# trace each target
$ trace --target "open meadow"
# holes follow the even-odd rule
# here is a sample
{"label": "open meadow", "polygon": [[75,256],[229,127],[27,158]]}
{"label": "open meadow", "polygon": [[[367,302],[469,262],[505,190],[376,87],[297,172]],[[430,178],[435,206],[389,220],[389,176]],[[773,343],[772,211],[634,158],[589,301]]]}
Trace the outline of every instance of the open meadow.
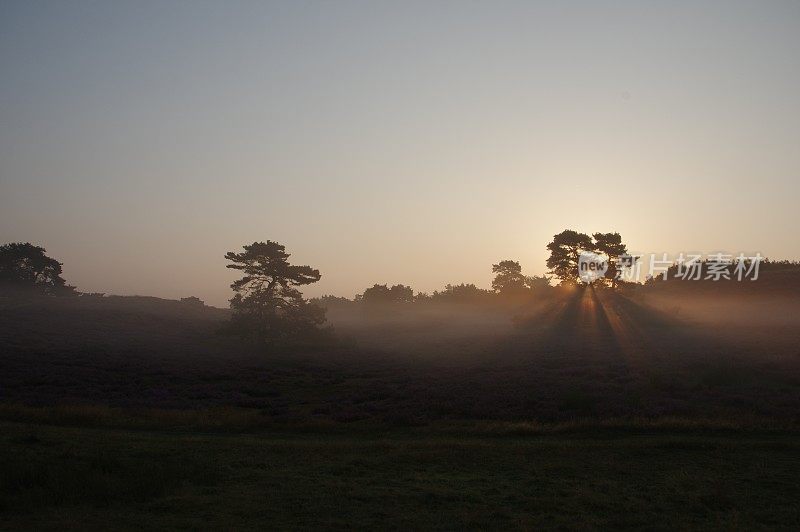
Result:
{"label": "open meadow", "polygon": [[64,528],[65,520],[91,529],[113,521],[119,528],[212,526],[222,528],[292,527],[556,528],[682,527],[701,528],[792,528],[800,522],[796,501],[800,495],[800,363],[797,300],[784,294],[696,294],[644,288],[621,292],[581,287],[551,290],[538,299],[486,306],[426,304],[371,306],[353,303],[328,308],[337,341],[265,353],[218,333],[228,311],[152,298],[92,298],[4,300],[1,307],[0,395],[2,507],[7,527]]}

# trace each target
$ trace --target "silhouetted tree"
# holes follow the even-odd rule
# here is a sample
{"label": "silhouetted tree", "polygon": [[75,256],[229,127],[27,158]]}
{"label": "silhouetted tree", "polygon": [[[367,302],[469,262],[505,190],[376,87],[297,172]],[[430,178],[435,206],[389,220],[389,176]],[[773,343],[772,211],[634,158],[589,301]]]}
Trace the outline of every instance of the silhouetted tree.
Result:
{"label": "silhouetted tree", "polygon": [[534,276],[526,277],[526,286],[532,290],[540,290],[552,287],[551,286],[550,283],[551,278],[545,275],[540,276]]}
{"label": "silhouetted tree", "polygon": [[473,284],[466,284],[462,283],[457,285],[448,284],[443,291],[434,291],[430,300],[453,303],[476,303],[486,301],[497,297],[497,294],[488,290],[479,288]]}
{"label": "silhouetted tree", "polygon": [[526,278],[522,273],[521,265],[517,262],[512,260],[504,260],[499,263],[492,266],[492,272],[496,274],[492,284],[492,289],[499,293],[504,294],[520,293],[526,290]]}
{"label": "silhouetted tree", "polygon": [[400,284],[389,287],[385,284],[382,285],[376,284],[374,286],[367,289],[364,292],[358,299],[367,303],[409,303],[414,301],[413,288]]}
{"label": "silhouetted tree", "polygon": [[606,281],[611,283],[612,288],[616,287],[617,281],[618,266],[617,262],[619,257],[628,253],[626,245],[622,242],[620,233],[594,233],[593,236],[595,243],[595,250],[608,256],[608,268],[605,275]]}
{"label": "silhouetted tree", "polygon": [[205,307],[204,301],[199,298],[195,296],[188,296],[190,297],[181,298],[180,300],[183,305],[190,307],[197,308],[201,308]]}
{"label": "silhouetted tree", "polygon": [[0,246],[0,289],[7,291],[32,291],[50,295],[75,295],[74,287],[66,285],[65,280],[61,277],[62,269],[62,263],[46,255],[44,248],[27,243],[11,243]]}
{"label": "silhouetted tree", "polygon": [[433,297],[429,294],[425,292],[420,292],[414,295],[414,302],[417,303],[426,303],[431,301]]}
{"label": "silhouetted tree", "polygon": [[275,242],[269,241],[245,245],[242,253],[228,252],[224,257],[234,264],[227,264],[227,268],[243,271],[244,276],[230,285],[236,294],[230,301],[233,312],[231,323],[231,332],[265,342],[272,342],[276,340],[302,338],[319,332],[319,326],[325,322],[325,309],[304,300],[300,291],[294,287],[318,282],[321,277],[320,272],[308,266],[297,266],[289,264],[285,247]]}
{"label": "silhouetted tree", "polygon": [[327,309],[336,307],[347,306],[353,304],[353,301],[344,297],[331,295],[325,295],[309,300],[310,302]]}
{"label": "silhouetted tree", "polygon": [[553,241],[548,244],[546,248],[550,251],[550,255],[547,261],[547,266],[550,270],[552,274],[559,278],[562,282],[576,282],[578,278],[578,259],[582,251],[594,251],[594,243],[589,235],[570,230],[566,230],[554,236]]}

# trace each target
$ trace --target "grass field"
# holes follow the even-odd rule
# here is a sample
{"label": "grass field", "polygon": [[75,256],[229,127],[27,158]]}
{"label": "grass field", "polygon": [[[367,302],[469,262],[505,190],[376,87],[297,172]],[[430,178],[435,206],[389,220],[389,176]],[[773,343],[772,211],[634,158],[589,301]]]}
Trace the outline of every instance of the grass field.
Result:
{"label": "grass field", "polygon": [[353,306],[331,311],[331,321],[347,340],[321,348],[260,352],[215,332],[227,312],[148,298],[0,301],[0,528],[9,529],[309,529],[508,529],[800,529],[800,329],[797,297],[769,295],[693,297],[652,291],[623,295],[585,290],[555,295],[516,309],[455,306],[371,309]]}
{"label": "grass field", "polygon": [[504,528],[654,528],[795,529],[800,521],[800,435],[794,432],[621,428],[586,431],[579,429],[539,434],[462,433],[432,429],[327,433],[323,432],[217,433],[142,431],[3,423],[0,427],[3,527],[57,529],[115,528],[138,529],[157,527],[242,529],[247,528]]}

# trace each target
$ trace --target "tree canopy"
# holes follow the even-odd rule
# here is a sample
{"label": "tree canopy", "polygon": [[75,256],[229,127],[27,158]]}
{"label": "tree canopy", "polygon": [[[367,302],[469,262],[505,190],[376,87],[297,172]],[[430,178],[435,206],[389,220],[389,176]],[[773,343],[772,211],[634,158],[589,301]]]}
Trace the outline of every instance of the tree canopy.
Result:
{"label": "tree canopy", "polygon": [[389,287],[385,284],[375,284],[374,286],[366,289],[359,299],[366,303],[409,303],[414,301],[413,289],[409,286],[399,284]]}
{"label": "tree canopy", "polygon": [[237,294],[230,300],[233,313],[232,332],[266,342],[289,338],[297,338],[314,334],[325,321],[325,310],[305,300],[297,287],[317,282],[321,277],[320,272],[306,265],[300,266],[290,264],[284,246],[276,242],[268,241],[245,245],[241,253],[229,252],[224,257],[231,262],[226,268],[242,271],[244,276],[232,283],[231,287]]}
{"label": "tree canopy", "polygon": [[547,245],[550,255],[546,262],[551,273],[557,277],[563,282],[570,283],[577,282],[579,258],[582,252],[590,252],[602,254],[608,257],[608,268],[602,281],[615,286],[618,270],[618,258],[628,253],[626,245],[622,241],[620,233],[595,233],[591,236],[571,230],[566,230],[554,236],[552,241]]}
{"label": "tree canopy", "polygon": [[62,263],[46,255],[46,249],[29,243],[10,243],[0,246],[0,289],[6,290],[25,290],[34,291],[49,295],[70,295],[75,293],[74,287],[68,286],[62,276]]}
{"label": "tree canopy", "polygon": [[595,249],[598,253],[602,253],[608,257],[608,268],[605,274],[606,281],[611,283],[612,286],[616,286],[618,270],[618,257],[628,254],[627,246],[622,241],[620,233],[594,233],[593,236],[595,243]]}
{"label": "tree canopy", "polygon": [[552,241],[547,245],[550,255],[547,261],[547,266],[550,270],[552,274],[559,278],[562,282],[575,282],[578,278],[578,263],[580,255],[582,251],[594,251],[594,243],[589,235],[571,230],[566,230],[554,236]]}
{"label": "tree canopy", "polygon": [[496,296],[494,292],[485,289],[479,288],[475,285],[471,283],[462,283],[457,285],[447,284],[442,291],[434,291],[430,298],[433,301],[437,301],[457,303],[477,303],[487,301]]}
{"label": "tree canopy", "polygon": [[522,268],[519,262],[511,260],[504,260],[492,266],[492,272],[496,274],[492,282],[492,289],[497,292],[503,294],[520,293],[526,291],[526,278],[522,273]]}

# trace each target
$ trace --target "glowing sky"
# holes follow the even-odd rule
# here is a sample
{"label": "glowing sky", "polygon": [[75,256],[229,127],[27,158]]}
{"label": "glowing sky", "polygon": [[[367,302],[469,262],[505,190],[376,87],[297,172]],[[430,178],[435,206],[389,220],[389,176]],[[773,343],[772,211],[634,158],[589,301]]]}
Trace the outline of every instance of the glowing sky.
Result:
{"label": "glowing sky", "polygon": [[627,2],[623,3],[445,2],[138,2],[2,2],[0,15],[0,241],[32,241],[65,263],[65,278],[81,290],[177,297],[195,295],[213,304],[225,305],[232,274],[224,268],[223,254],[251,241],[273,239],[285,244],[297,262],[320,268],[324,278],[305,293],[352,295],[375,283],[403,283],[428,292],[453,281],[489,285],[492,263],[507,258],[519,260],[528,274],[545,272],[546,242],[562,229],[621,232],[631,248],[641,251],[757,251],[776,258],[800,258],[800,241],[794,231],[800,188],[800,2]]}

